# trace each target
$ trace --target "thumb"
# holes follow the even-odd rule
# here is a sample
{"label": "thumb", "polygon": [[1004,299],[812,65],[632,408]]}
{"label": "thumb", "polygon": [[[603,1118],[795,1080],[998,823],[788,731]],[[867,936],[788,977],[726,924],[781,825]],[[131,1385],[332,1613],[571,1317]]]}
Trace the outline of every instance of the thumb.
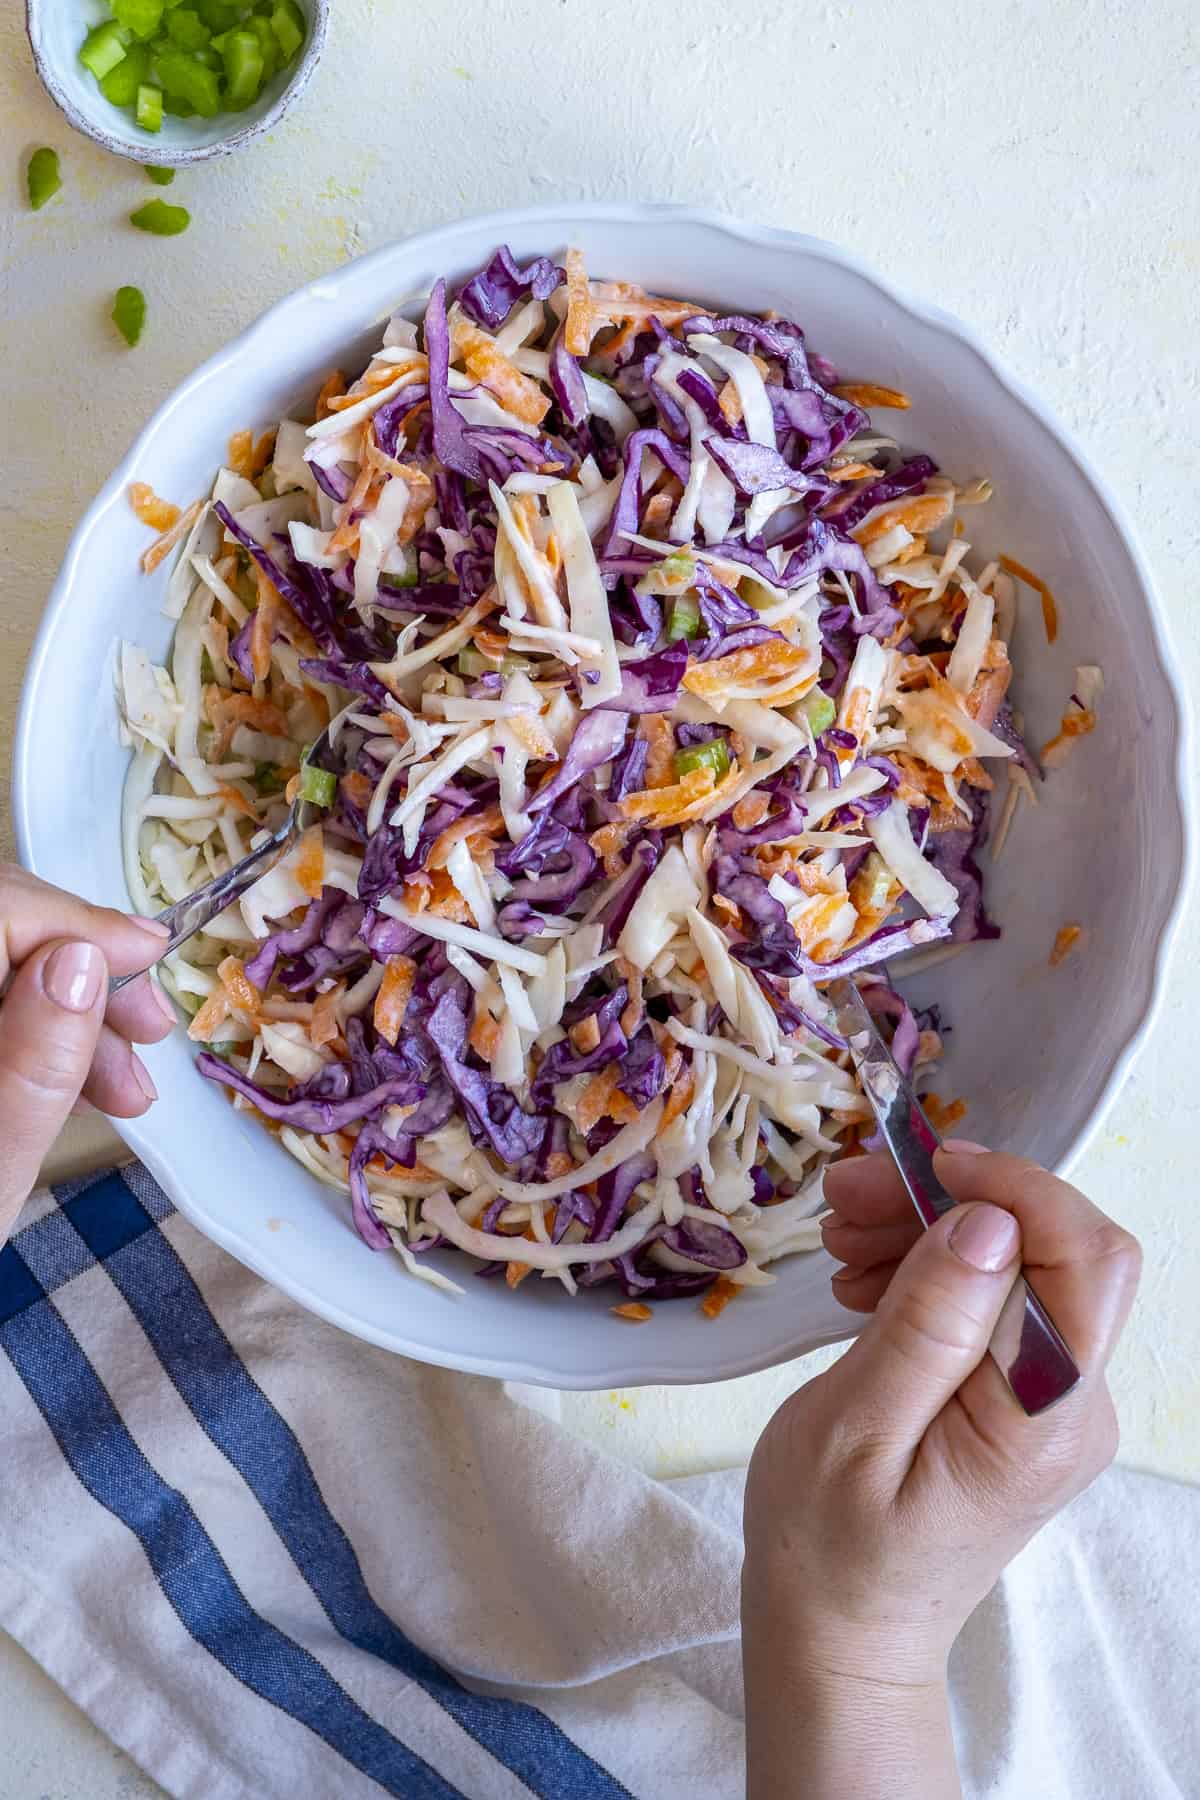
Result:
{"label": "thumb", "polygon": [[1011,1213],[989,1203],[954,1207],[920,1238],[900,1265],[868,1327],[835,1368],[847,1384],[847,1409],[866,1417],[873,1434],[891,1442],[907,1456],[940,1411],[983,1358],[1007,1296],[1019,1272],[1020,1227]]}
{"label": "thumb", "polygon": [[107,963],[99,947],[83,941],[62,941],[45,945],[28,958],[17,971],[0,1006],[0,1243],[36,1180],[40,1164],[61,1129],[87,1076],[101,1027],[107,995]]}

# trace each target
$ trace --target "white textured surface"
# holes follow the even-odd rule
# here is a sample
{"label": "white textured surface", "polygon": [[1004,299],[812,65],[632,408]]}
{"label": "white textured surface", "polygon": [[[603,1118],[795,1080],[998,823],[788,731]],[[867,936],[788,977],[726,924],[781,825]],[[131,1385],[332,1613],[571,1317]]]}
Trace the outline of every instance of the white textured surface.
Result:
{"label": "white textured surface", "polygon": [[[699,0],[669,23],[643,0],[609,10],[598,49],[593,12],[576,0],[415,10],[384,0],[338,0],[324,63],[295,117],[245,157],[180,176],[169,196],[192,207],[193,229],[174,241],[147,240],[123,224],[150,184],[68,133],[34,82],[14,0],[0,6],[0,117],[10,181],[4,216],[4,590],[0,605],[0,773],[3,779],[20,672],[42,602],[75,519],[155,405],[200,361],[271,301],[349,255],[453,215],[554,197],[697,200],[834,239],[970,322],[1073,428],[1133,512],[1168,601],[1189,680],[1200,674],[1195,493],[1200,489],[1195,315],[1200,242],[1195,222],[1193,112],[1197,59],[1191,9],[1181,4],[966,7],[884,3],[742,10]],[[1113,1369],[1128,1462],[1194,1479],[1200,1474],[1200,1225],[1194,1210],[1199,981],[1184,950],[1154,1040],[1077,1176],[1098,1201],[1141,1235],[1148,1259],[1138,1312]],[[568,1398],[564,1417],[656,1472],[711,1467],[742,1457],[769,1411],[800,1379],[796,1365],[714,1388]],[[11,1651],[0,1664],[8,1734],[0,1785],[2,1800],[135,1795],[148,1790]],[[63,153],[64,193],[36,217],[22,210],[24,156],[43,141]],[[113,290],[127,280],[144,286],[152,310],[142,346],[126,353],[106,320]],[[77,1154],[99,1147],[76,1133]]]}

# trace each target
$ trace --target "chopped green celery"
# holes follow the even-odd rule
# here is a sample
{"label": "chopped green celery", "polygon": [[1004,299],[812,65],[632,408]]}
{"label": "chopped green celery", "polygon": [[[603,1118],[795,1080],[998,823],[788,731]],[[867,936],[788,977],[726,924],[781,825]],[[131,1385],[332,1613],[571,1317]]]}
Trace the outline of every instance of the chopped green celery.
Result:
{"label": "chopped green celery", "polygon": [[270,23],[285,63],[291,62],[305,40],[305,24],[299,8],[285,0],[278,0],[270,16]]}
{"label": "chopped green celery", "polygon": [[258,762],[255,767],[253,782],[256,791],[262,798],[282,792],[286,784],[285,778],[278,765],[271,762]]}
{"label": "chopped green celery", "polygon": [[164,93],[163,105],[165,113],[173,116],[182,117],[194,116],[197,110],[189,101]]}
{"label": "chopped green celery", "polygon": [[216,1042],[210,1041],[201,1046],[209,1053],[223,1060],[228,1061],[233,1048],[232,1041]]}
{"label": "chopped green celery", "polygon": [[379,586],[387,590],[400,591],[414,587],[418,584],[419,576],[415,566],[406,572],[384,571],[379,578]]}
{"label": "chopped green celery", "polygon": [[215,71],[220,74],[223,67],[223,54],[210,44],[201,48],[188,53],[199,66]]}
{"label": "chopped green celery", "polygon": [[299,799],[327,808],[333,805],[337,789],[337,776],[332,772],[303,762],[300,773]]}
{"label": "chopped green celery", "polygon": [[166,33],[169,40],[182,49],[196,51],[209,45],[212,35],[211,29],[193,8],[180,6],[169,13],[166,22]]}
{"label": "chopped green celery", "polygon": [[226,104],[234,110],[250,105],[257,96],[263,80],[264,60],[261,45],[253,31],[239,29],[230,34],[223,53],[227,88]]}
{"label": "chopped green celery", "polygon": [[195,111],[206,117],[216,116],[221,109],[220,83],[218,73],[200,62],[190,53],[173,46],[157,51],[156,68],[159,82],[168,98],[164,103],[168,111],[178,110],[169,105],[169,99],[187,102]]}
{"label": "chopped green celery", "polygon": [[185,207],[170,205],[159,198],[148,202],[130,216],[130,222],[139,229],[158,236],[174,236],[185,230],[190,222],[190,214]]}
{"label": "chopped green celery", "polygon": [[112,319],[131,348],[136,345],[142,333],[146,314],[146,300],[141,290],[133,286],[122,286],[117,290],[111,314]]}
{"label": "chopped green celery", "polygon": [[208,46],[209,49],[216,52],[223,58],[226,46],[233,29],[212,37]]}
{"label": "chopped green celery", "polygon": [[40,210],[62,186],[58,153],[53,148],[43,147],[35,151],[30,159],[27,170],[27,185],[30,205],[33,210]]}
{"label": "chopped green celery", "polygon": [[79,59],[89,70],[99,82],[126,57],[127,52],[121,29],[115,20],[110,20],[94,28],[86,38],[79,52]]}
{"label": "chopped green celery", "polygon": [[122,107],[132,106],[136,101],[138,88],[148,80],[150,68],[150,53],[148,45],[137,43],[130,46],[126,55],[100,82],[100,89],[106,99],[115,106]]}
{"label": "chopped green celery", "polygon": [[171,184],[175,178],[176,170],[155,166],[144,166],[144,171],[152,182],[159,186],[166,186]]}
{"label": "chopped green celery", "polygon": [[133,34],[136,39],[148,41],[161,26],[164,7],[163,0],[109,0],[110,9],[117,23]]}
{"label": "chopped green celery", "polygon": [[806,719],[814,736],[818,736],[832,724],[836,716],[836,707],[834,701],[817,687],[797,704],[798,710]]}
{"label": "chopped green celery", "polygon": [[263,82],[270,80],[282,65],[282,61],[279,46],[268,19],[260,16],[255,16],[247,21],[246,28],[252,30],[258,41],[263,58]]}
{"label": "chopped green celery", "polygon": [[136,104],[136,122],[141,128],[156,133],[161,129],[163,113],[163,97],[161,89],[150,85],[140,85],[137,91]]}
{"label": "chopped green celery", "polygon": [[528,673],[532,666],[526,658],[506,653],[499,660],[488,658],[476,649],[468,647],[460,650],[458,657],[458,673],[475,678],[492,672],[508,676],[518,673]]}
{"label": "chopped green celery", "polygon": [[719,781],[728,771],[730,763],[727,741],[722,735],[675,752],[674,759],[674,769],[677,780],[696,769],[710,768]]}
{"label": "chopped green celery", "polygon": [[242,6],[234,0],[195,0],[196,9],[205,23],[215,33],[225,32],[237,25],[243,10]]}
{"label": "chopped green celery", "polygon": [[702,628],[702,621],[698,601],[692,596],[684,594],[674,599],[668,616],[666,635],[669,641],[681,638],[691,639],[699,636]]}

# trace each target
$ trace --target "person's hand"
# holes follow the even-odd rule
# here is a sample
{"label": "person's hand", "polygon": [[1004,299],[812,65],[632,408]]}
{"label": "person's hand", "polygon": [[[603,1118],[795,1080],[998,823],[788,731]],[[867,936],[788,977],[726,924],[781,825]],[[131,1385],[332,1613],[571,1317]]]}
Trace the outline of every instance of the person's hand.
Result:
{"label": "person's hand", "polygon": [[[941,1693],[949,1647],[966,1619],[1020,1547],[1113,1459],[1119,1434],[1104,1372],[1132,1302],[1140,1267],[1138,1244],[1076,1190],[1018,1158],[956,1144],[938,1153],[937,1174],[959,1205],[922,1234],[891,1160],[882,1156],[847,1160],[827,1170],[825,1245],[843,1267],[833,1289],[846,1307],[874,1315],[846,1356],[787,1401],[770,1423],[755,1452],[747,1484],[744,1595],[748,1707],[767,1675],[754,1664],[784,1660],[797,1681],[828,1700],[877,1685],[876,1691]],[[1024,1416],[987,1351],[990,1335],[1022,1263],[1080,1365],[1082,1380],[1060,1404],[1034,1419]],[[789,1792],[765,1780],[753,1793]],[[958,1791],[928,1779],[925,1793]]]}
{"label": "person's hand", "polygon": [[147,977],[132,983],[108,1003],[108,979],[148,968],[160,953],[167,934],[161,926],[87,903],[43,883],[14,866],[0,865],[0,1138],[0,1244],[38,1176],[40,1164],[76,1103],[122,1118],[142,1114],[156,1097],[152,1081],[130,1045],[155,1042],[166,1036],[177,1018],[169,1000]]}

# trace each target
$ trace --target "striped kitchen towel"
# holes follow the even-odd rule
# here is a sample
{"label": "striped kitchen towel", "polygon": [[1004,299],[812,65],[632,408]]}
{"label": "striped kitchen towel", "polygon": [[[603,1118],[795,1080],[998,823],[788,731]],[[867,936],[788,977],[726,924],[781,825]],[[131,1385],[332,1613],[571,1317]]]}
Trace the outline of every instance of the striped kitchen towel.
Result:
{"label": "striped kitchen towel", "polygon": [[[0,1261],[0,1622],[95,1721],[171,1794],[202,1800],[348,1800],[384,1793],[415,1800],[696,1800],[738,1800],[743,1782],[737,1618],[741,1473],[658,1484],[567,1433],[554,1419],[555,1399],[393,1358],[302,1312],[198,1234],[137,1166],[34,1195]],[[968,1795],[1047,1800],[1100,1791],[1120,1800],[1192,1795],[1200,1741],[1190,1685],[1192,1594],[1200,1577],[1200,1513],[1193,1490],[1123,1473],[1109,1476],[1038,1539],[968,1625],[955,1656],[956,1718]]]}

